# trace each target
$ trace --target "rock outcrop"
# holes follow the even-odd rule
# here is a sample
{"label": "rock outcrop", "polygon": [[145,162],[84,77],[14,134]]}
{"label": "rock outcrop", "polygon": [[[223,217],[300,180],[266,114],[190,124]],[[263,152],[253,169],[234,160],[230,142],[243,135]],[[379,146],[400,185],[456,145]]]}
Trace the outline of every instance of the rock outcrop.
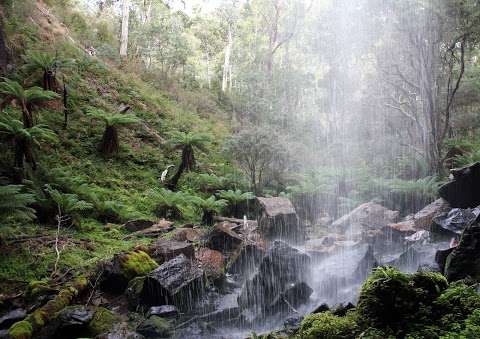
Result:
{"label": "rock outcrop", "polygon": [[400,213],[397,211],[390,210],[378,204],[371,202],[365,203],[359,206],[352,211],[333,222],[331,226],[334,228],[346,229],[351,227],[360,226],[360,229],[379,229],[397,221]]}
{"label": "rock outcrop", "polygon": [[196,265],[184,255],[180,254],[179,256],[164,263],[147,275],[143,282],[143,286],[141,286],[140,299],[143,304],[149,306],[174,305],[182,309],[189,309],[194,306],[193,303],[196,298],[201,295],[204,289],[204,271]]}
{"label": "rock outcrop", "polygon": [[478,281],[480,281],[480,256],[478,255],[480,252],[480,222],[478,217],[474,222],[467,226],[463,232],[462,236],[458,245],[447,258],[445,265],[445,275],[449,281],[453,281],[465,278],[469,276]]}
{"label": "rock outcrop", "polygon": [[452,180],[439,188],[439,195],[449,203],[452,208],[473,208],[480,205],[480,162],[475,163],[475,164],[458,169],[451,170],[451,176]]}
{"label": "rock outcrop", "polygon": [[[280,295],[284,295],[294,285],[304,283],[310,264],[310,257],[306,254],[280,241],[275,241],[272,246],[267,252],[260,265],[257,272],[252,279],[246,281],[241,293],[238,298],[239,305],[243,308],[255,307],[263,311],[268,309],[271,313],[277,302],[276,298]],[[307,291],[304,287],[302,290]]]}
{"label": "rock outcrop", "polygon": [[162,263],[174,258],[182,254],[186,257],[190,259],[194,259],[194,249],[193,245],[189,242],[164,239],[158,239],[154,244],[150,246],[149,251],[151,255],[157,262]]}
{"label": "rock outcrop", "polygon": [[294,241],[303,241],[305,238],[305,229],[299,220],[295,208],[289,199],[282,197],[277,197],[267,198],[259,197],[256,199],[259,209],[258,224],[259,230],[266,239],[280,239]]}

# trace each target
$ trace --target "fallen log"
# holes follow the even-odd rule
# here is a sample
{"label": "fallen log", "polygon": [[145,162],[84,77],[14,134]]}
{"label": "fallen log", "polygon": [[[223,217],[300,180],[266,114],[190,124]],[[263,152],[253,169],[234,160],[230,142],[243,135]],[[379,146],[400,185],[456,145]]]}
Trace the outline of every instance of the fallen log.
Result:
{"label": "fallen log", "polygon": [[76,278],[73,282],[69,284],[59,292],[55,298],[49,301],[43,306],[34,311],[23,320],[15,323],[9,328],[8,334],[13,339],[29,339],[45,325],[56,317],[57,313],[70,304],[75,297],[88,286],[88,279],[83,276]]}

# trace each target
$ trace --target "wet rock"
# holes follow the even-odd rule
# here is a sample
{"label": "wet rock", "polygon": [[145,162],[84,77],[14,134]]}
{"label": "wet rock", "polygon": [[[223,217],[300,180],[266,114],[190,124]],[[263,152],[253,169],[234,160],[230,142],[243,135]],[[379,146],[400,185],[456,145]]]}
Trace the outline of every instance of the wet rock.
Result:
{"label": "wet rock", "polygon": [[93,318],[94,314],[94,311],[84,306],[77,305],[75,306],[70,306],[65,308],[61,311],[59,313],[56,320],[54,338],[68,338],[85,337],[89,335],[88,325]]}
{"label": "wet rock", "polygon": [[245,244],[233,255],[229,262],[227,266],[227,272],[231,274],[242,274],[252,272],[260,263],[265,253],[264,249],[254,244]]}
{"label": "wet rock", "polygon": [[141,300],[143,304],[150,306],[156,306],[172,304],[184,309],[188,309],[193,306],[193,302],[203,291],[204,287],[203,274],[205,273],[183,254],[164,263],[147,275],[143,283],[141,294]]}
{"label": "wet rock", "polygon": [[303,282],[308,272],[311,258],[308,255],[280,241],[275,241],[272,246],[267,252],[260,265],[257,272],[252,279],[247,280],[238,298],[238,302],[241,307],[249,307],[254,306],[259,307],[263,307],[271,304],[279,294],[283,293],[293,284]]}
{"label": "wet rock", "polygon": [[438,264],[434,263],[435,264],[422,264],[418,266],[417,272],[433,272],[442,273],[442,272]]}
{"label": "wet rock", "polygon": [[416,232],[416,228],[414,219],[408,219],[410,220],[406,220],[396,223],[392,223],[387,225],[387,227],[392,229],[398,232],[402,233],[403,236],[407,236],[412,234]]}
{"label": "wet rock", "polygon": [[289,199],[282,197],[275,197],[269,198],[257,197],[256,200],[259,207],[258,227],[263,236],[267,239],[287,239],[293,241],[305,241],[305,229],[304,224],[300,223],[295,209],[293,205]]}
{"label": "wet rock", "polygon": [[208,236],[206,244],[207,247],[213,250],[219,251],[225,254],[231,253],[239,247],[243,243],[243,238],[238,234],[231,229],[235,224],[228,222],[222,222],[216,224],[214,228]]}
{"label": "wet rock", "polygon": [[440,272],[444,273],[447,257],[453,252],[454,248],[453,246],[452,248],[450,248],[442,250],[438,250],[435,255],[435,261],[438,265],[440,270]]}
{"label": "wet rock", "polygon": [[298,282],[300,283],[295,283],[287,287],[287,289],[280,294],[273,300],[271,304],[267,306],[266,311],[267,314],[274,314],[297,313],[296,308],[307,302],[309,298],[313,291],[305,282]]}
{"label": "wet rock", "polygon": [[108,309],[103,307],[96,307],[93,317],[88,326],[89,331],[90,335],[95,336],[106,333],[112,329],[114,325],[120,322],[120,316],[114,313]]}
{"label": "wet rock", "polygon": [[192,244],[184,241],[179,241],[164,239],[159,239],[151,246],[149,251],[154,259],[158,262],[161,263],[165,262],[178,256],[181,254],[190,259],[194,259],[194,248]]}
{"label": "wet rock", "polygon": [[192,242],[199,241],[203,235],[203,231],[197,228],[180,228],[176,229],[173,237],[171,238],[174,240],[183,242],[185,241]]}
{"label": "wet rock", "polygon": [[154,225],[155,224],[153,221],[141,219],[137,219],[139,220],[133,220],[126,222],[123,226],[127,231],[131,232],[135,232],[143,230],[148,228]]}
{"label": "wet rock", "polygon": [[455,208],[447,213],[443,213],[433,218],[433,222],[440,227],[447,231],[452,232],[458,235],[462,233],[464,229],[475,221],[480,214],[480,207],[475,208],[471,209],[470,208],[466,209]]}
{"label": "wet rock", "polygon": [[451,176],[453,179],[439,189],[439,195],[449,203],[452,208],[473,208],[480,205],[480,190],[477,188],[480,187],[480,162],[475,163],[475,164],[458,169],[451,170]]}
{"label": "wet rock", "polygon": [[137,236],[141,236],[145,237],[156,238],[165,234],[173,230],[174,229],[173,225],[174,223],[170,221],[163,219],[161,219],[161,220],[149,227],[140,230],[135,232],[133,232],[126,238]]}
{"label": "wet rock", "polygon": [[356,268],[354,272],[354,277],[358,278],[362,280],[366,279],[374,267],[378,266],[377,260],[374,255],[373,247],[368,245],[359,245],[358,248],[359,255],[355,256],[359,259],[356,265]]}
{"label": "wet rock", "polygon": [[100,284],[100,288],[111,293],[122,293],[126,288],[129,281],[135,277],[145,275],[157,267],[159,265],[146,253],[139,250],[128,252],[123,252],[115,255],[111,261],[102,263],[100,264],[98,269],[101,279]]}
{"label": "wet rock", "polygon": [[378,229],[390,224],[394,224],[398,220],[399,212],[390,210],[378,204],[371,202],[360,205],[355,209],[334,222],[330,225],[334,228],[338,227],[342,229],[358,225],[365,229]]}
{"label": "wet rock", "polygon": [[433,245],[429,246],[419,244],[418,246],[410,246],[402,253],[395,259],[389,262],[385,263],[386,265],[393,266],[398,268],[402,271],[412,273],[417,271],[420,266],[426,265],[430,265],[435,262],[434,260],[434,256],[436,252],[436,248],[433,247]]}
{"label": "wet rock", "polygon": [[225,259],[222,253],[218,251],[212,250],[208,248],[200,248],[196,253],[196,259],[200,262],[203,269],[207,277],[213,279],[214,282],[220,280],[224,279],[224,273]]}
{"label": "wet rock", "polygon": [[453,281],[462,279],[468,276],[472,277],[475,281],[480,281],[480,256],[477,254],[480,253],[480,223],[478,217],[475,222],[467,226],[465,229],[458,245],[447,258],[445,266],[445,275],[449,281]]}
{"label": "wet rock", "polygon": [[177,317],[179,314],[179,312],[176,306],[172,305],[164,305],[160,306],[154,306],[149,309],[147,313],[147,318],[151,316],[157,316],[167,318],[173,317]]}
{"label": "wet rock", "polygon": [[126,323],[118,323],[113,326],[113,328],[108,332],[100,335],[95,338],[97,339],[141,339],[145,338],[141,335],[131,330]]}
{"label": "wet rock", "polygon": [[440,198],[428,205],[418,212],[413,216],[414,225],[416,230],[420,230],[423,229],[429,231],[433,221],[433,218],[439,215],[439,214],[447,212],[450,208],[448,204],[444,199]]}
{"label": "wet rock", "polygon": [[405,237],[405,240],[410,243],[425,244],[429,242],[430,238],[430,232],[425,230],[421,230],[415,233],[410,236]]}
{"label": "wet rock", "polygon": [[143,322],[138,326],[136,331],[147,338],[170,338],[173,333],[173,329],[171,323],[167,320],[163,318],[156,316],[152,316]]}
{"label": "wet rock", "polygon": [[336,306],[334,310],[332,310],[332,313],[337,316],[342,317],[346,316],[347,312],[350,310],[356,308],[354,307],[356,306],[351,303],[347,303],[346,305],[342,304]]}
{"label": "wet rock", "polygon": [[145,277],[136,277],[129,282],[127,287],[125,291],[125,295],[127,299],[129,308],[134,311],[138,311],[140,307],[141,309],[142,303],[142,294],[143,286],[145,279]]}
{"label": "wet rock", "polygon": [[330,310],[330,307],[326,304],[324,303],[319,306],[313,311],[312,310],[312,314],[325,312]]}
{"label": "wet rock", "polygon": [[15,309],[5,314],[1,317],[0,318],[0,329],[7,329],[13,324],[18,321],[22,320],[26,317],[27,313],[24,309],[18,308],[20,309]]}

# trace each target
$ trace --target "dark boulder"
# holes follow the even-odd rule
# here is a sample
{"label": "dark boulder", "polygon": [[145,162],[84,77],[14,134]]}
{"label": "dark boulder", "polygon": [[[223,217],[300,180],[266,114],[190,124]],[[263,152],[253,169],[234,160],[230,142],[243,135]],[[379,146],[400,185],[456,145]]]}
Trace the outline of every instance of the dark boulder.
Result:
{"label": "dark boulder", "polygon": [[159,239],[150,247],[149,251],[154,259],[158,262],[161,263],[165,262],[178,256],[181,254],[190,259],[194,259],[194,248],[192,244],[188,242],[183,241],[179,241],[164,239]]}
{"label": "dark boulder", "polygon": [[20,309],[15,309],[5,314],[1,317],[0,318],[0,329],[7,329],[13,324],[18,321],[22,320],[26,317],[27,313],[24,309],[18,308]]}
{"label": "dark boulder", "polygon": [[151,316],[157,316],[167,318],[171,317],[175,317],[179,315],[179,312],[177,307],[173,305],[164,305],[160,306],[154,306],[149,309],[147,313],[147,318]]}
{"label": "dark boulder", "polygon": [[306,254],[280,241],[275,241],[272,246],[267,252],[260,265],[257,272],[252,279],[247,280],[238,299],[239,306],[248,308],[254,306],[258,308],[263,308],[273,303],[275,299],[281,294],[286,292],[293,284],[304,282],[310,267],[310,257]]}
{"label": "dark boulder", "polygon": [[287,289],[278,295],[266,308],[266,314],[276,314],[297,313],[296,308],[307,302],[309,298],[313,291],[305,282],[299,282],[287,287]]}
{"label": "dark boulder", "polygon": [[225,259],[222,253],[218,251],[212,250],[208,248],[203,247],[196,251],[195,256],[204,271],[207,278],[212,281],[215,285],[221,284],[225,277],[224,269],[225,263]]}
{"label": "dark boulder", "polygon": [[451,281],[459,280],[469,276],[478,281],[480,281],[480,256],[478,255],[480,252],[480,223],[478,217],[475,222],[467,226],[463,233],[458,245],[447,258],[445,265],[445,274],[448,280]]}
{"label": "dark boulder", "polygon": [[84,306],[76,305],[67,307],[60,311],[56,319],[54,335],[53,338],[70,338],[85,337],[90,334],[88,327],[94,316],[94,310]]}
{"label": "dark boulder", "polygon": [[137,219],[139,220],[133,220],[126,222],[123,226],[127,231],[131,232],[135,232],[143,230],[151,227],[155,224],[153,221],[141,219]]}
{"label": "dark boulder", "polygon": [[227,266],[227,272],[233,274],[241,274],[253,272],[256,267],[258,267],[261,261],[265,254],[265,251],[260,247],[255,244],[245,244],[233,255],[229,262]]}
{"label": "dark boulder", "polygon": [[211,249],[222,252],[224,254],[228,254],[236,250],[243,243],[243,238],[231,229],[236,225],[229,222],[222,222],[216,224],[214,228],[211,232],[207,237],[206,246]]}
{"label": "dark boulder", "polygon": [[439,194],[443,199],[447,200],[451,207],[456,208],[473,208],[480,205],[480,162],[475,163],[475,164],[458,169],[451,170],[451,176],[453,179],[439,189]]}
{"label": "dark boulder", "polygon": [[305,240],[305,226],[300,222],[295,209],[290,200],[284,197],[275,197],[267,198],[259,197],[256,199],[259,211],[258,222],[259,230],[266,239],[280,239],[299,242]]}
{"label": "dark boulder", "polygon": [[172,304],[183,309],[190,309],[193,305],[194,300],[204,291],[204,271],[196,265],[184,255],[180,254],[179,256],[164,263],[147,275],[141,287],[141,299],[142,303],[148,306],[153,306],[168,305]]}

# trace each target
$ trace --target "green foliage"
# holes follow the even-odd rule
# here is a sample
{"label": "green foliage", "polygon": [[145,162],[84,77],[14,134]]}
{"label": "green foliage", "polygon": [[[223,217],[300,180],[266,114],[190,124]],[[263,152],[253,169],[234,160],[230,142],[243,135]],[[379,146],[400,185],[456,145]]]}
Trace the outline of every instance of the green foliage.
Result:
{"label": "green foliage", "polygon": [[181,149],[187,146],[194,147],[192,148],[197,148],[205,152],[209,151],[205,148],[212,139],[211,135],[207,133],[200,133],[175,131],[175,132],[170,133],[170,137],[166,144],[172,148],[177,149]]}
{"label": "green foliage", "polygon": [[50,91],[46,91],[39,87],[33,87],[26,89],[22,86],[19,82],[5,78],[3,78],[3,82],[0,82],[0,93],[8,97],[12,98],[17,99],[22,103],[28,104],[29,103],[36,103],[40,102],[54,99],[58,98],[58,94],[54,92]]}
{"label": "green foliage", "polygon": [[24,128],[23,124],[21,121],[14,119],[2,118],[0,121],[0,134],[4,134],[7,139],[16,140],[23,140],[31,142],[39,147],[41,142],[47,142],[54,143],[58,142],[57,136],[47,125],[43,124],[39,124],[29,128]]}
{"label": "green foliage", "polygon": [[226,200],[231,204],[236,204],[250,200],[255,198],[255,195],[251,192],[243,192],[240,190],[228,190],[226,191],[219,191],[218,194],[219,198]]}
{"label": "green foliage", "polygon": [[63,193],[53,188],[49,184],[45,185],[45,190],[56,204],[58,208],[57,217],[61,218],[62,217],[67,216],[72,217],[74,222],[78,224],[80,223],[80,217],[84,212],[93,208],[92,204],[82,200],[75,194],[71,194]]}
{"label": "green foliage", "polygon": [[87,115],[95,119],[103,121],[107,127],[122,126],[126,126],[138,123],[139,119],[135,116],[130,114],[122,114],[118,113],[116,114],[112,114],[108,113],[103,110],[96,108],[90,108],[87,113]]}
{"label": "green foliage", "polygon": [[11,220],[18,220],[26,222],[31,221],[35,218],[35,210],[29,206],[36,201],[34,194],[25,190],[24,185],[4,185],[0,187],[0,218],[6,223]]}
{"label": "green foliage", "polygon": [[451,283],[450,287],[443,292],[434,303],[434,306],[436,311],[447,326],[463,321],[466,318],[476,309],[480,308],[480,296],[476,290],[475,286],[467,286],[461,282]]}
{"label": "green foliage", "polygon": [[108,331],[117,323],[121,321],[121,318],[108,309],[102,307],[98,307],[95,311],[92,319],[88,325],[89,330],[92,336],[97,336]]}
{"label": "green foliage", "polygon": [[336,316],[329,312],[323,312],[309,315],[305,317],[301,324],[301,326],[297,337],[300,339],[338,339],[355,338],[355,334],[357,330],[357,326],[354,320],[350,316],[340,317]]}
{"label": "green foliage", "polygon": [[203,215],[202,222],[207,225],[211,225],[215,222],[213,218],[215,214],[219,214],[226,207],[228,202],[222,199],[218,199],[213,195],[206,199],[200,199],[202,198],[197,199],[197,204],[201,209],[203,211]]}
{"label": "green foliage", "polygon": [[72,59],[67,59],[48,53],[40,51],[31,50],[22,56],[24,63],[22,70],[28,75],[34,74],[39,71],[44,72],[52,72],[54,75],[58,71],[72,67],[76,62]]}
{"label": "green foliage", "polygon": [[157,216],[169,219],[181,219],[179,218],[190,219],[195,218],[195,208],[202,199],[198,197],[185,192],[179,191],[174,192],[163,188],[157,189],[150,189],[147,194],[149,200],[153,201],[155,205],[154,212]]}

